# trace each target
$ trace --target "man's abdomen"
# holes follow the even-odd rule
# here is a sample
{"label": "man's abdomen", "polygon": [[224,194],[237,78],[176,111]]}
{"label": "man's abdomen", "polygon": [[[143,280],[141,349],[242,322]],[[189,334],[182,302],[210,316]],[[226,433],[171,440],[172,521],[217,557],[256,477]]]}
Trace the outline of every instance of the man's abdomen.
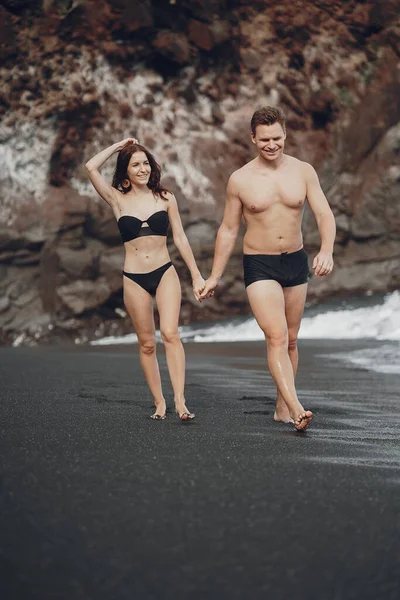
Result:
{"label": "man's abdomen", "polygon": [[300,228],[296,232],[280,231],[269,231],[265,229],[261,230],[253,227],[247,229],[243,242],[243,250],[244,254],[280,254],[284,252],[295,252],[303,247],[303,240]]}

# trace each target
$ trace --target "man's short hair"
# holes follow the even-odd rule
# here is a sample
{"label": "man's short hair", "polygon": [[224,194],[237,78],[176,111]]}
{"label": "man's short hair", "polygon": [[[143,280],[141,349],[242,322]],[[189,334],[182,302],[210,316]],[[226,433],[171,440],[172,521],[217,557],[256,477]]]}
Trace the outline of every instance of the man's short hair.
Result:
{"label": "man's short hair", "polygon": [[267,106],[259,108],[255,111],[252,117],[251,122],[251,130],[253,135],[255,135],[257,126],[260,125],[272,125],[276,123],[279,123],[284,131],[286,131],[286,122],[285,115],[282,109],[278,107]]}

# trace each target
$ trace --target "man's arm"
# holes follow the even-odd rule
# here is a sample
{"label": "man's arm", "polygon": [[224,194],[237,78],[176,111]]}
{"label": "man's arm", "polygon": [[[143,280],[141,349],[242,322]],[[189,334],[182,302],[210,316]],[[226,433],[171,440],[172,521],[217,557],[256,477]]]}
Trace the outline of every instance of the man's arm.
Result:
{"label": "man's arm", "polygon": [[231,254],[233,250],[239,229],[243,210],[242,203],[239,196],[237,181],[237,177],[234,173],[230,178],[228,183],[227,190],[225,208],[223,220],[219,228],[217,235],[212,272],[201,295],[200,300],[213,295]]}
{"label": "man's arm", "polygon": [[304,167],[307,186],[307,198],[311,209],[315,217],[321,238],[321,247],[319,252],[314,259],[312,267],[314,269],[317,276],[324,276],[329,274],[333,269],[333,250],[336,232],[336,226],[334,216],[326,198],[321,188],[317,174],[311,165],[304,163]]}

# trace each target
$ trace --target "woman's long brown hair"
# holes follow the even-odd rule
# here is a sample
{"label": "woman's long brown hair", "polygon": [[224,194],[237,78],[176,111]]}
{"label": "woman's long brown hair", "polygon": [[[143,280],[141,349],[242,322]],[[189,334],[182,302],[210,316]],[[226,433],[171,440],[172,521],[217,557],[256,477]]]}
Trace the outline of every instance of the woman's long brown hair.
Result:
{"label": "woman's long brown hair", "polygon": [[135,144],[134,142],[127,142],[120,151],[118,157],[116,166],[113,177],[112,186],[123,193],[127,193],[131,188],[131,184],[127,187],[122,187],[122,182],[127,179],[127,170],[132,155],[136,152],[140,151],[145,153],[149,162],[151,168],[151,172],[149,180],[147,184],[148,188],[155,194],[159,195],[164,200],[169,200],[162,195],[170,191],[162,186],[160,182],[162,173],[161,168],[151,153],[146,148],[139,144]]}

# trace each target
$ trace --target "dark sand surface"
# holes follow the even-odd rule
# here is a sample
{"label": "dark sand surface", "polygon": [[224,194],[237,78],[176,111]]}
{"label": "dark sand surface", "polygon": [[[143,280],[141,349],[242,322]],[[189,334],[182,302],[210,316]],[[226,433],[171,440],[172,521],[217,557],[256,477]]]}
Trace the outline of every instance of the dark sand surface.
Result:
{"label": "dark sand surface", "polygon": [[[194,423],[182,424],[169,412],[166,422],[150,421],[151,401],[139,367],[136,347],[0,349],[2,465],[0,523],[1,599],[110,600],[187,599],[346,600],[396,600],[400,597],[400,455],[399,376],[372,373],[324,356],[361,347],[367,343],[302,341],[298,383],[300,400],[316,414],[313,426],[306,434],[296,434],[291,427],[272,423],[274,386],[264,370],[264,344],[187,344],[187,396],[189,408],[198,414]],[[172,399],[161,348],[160,355],[167,399]]]}

